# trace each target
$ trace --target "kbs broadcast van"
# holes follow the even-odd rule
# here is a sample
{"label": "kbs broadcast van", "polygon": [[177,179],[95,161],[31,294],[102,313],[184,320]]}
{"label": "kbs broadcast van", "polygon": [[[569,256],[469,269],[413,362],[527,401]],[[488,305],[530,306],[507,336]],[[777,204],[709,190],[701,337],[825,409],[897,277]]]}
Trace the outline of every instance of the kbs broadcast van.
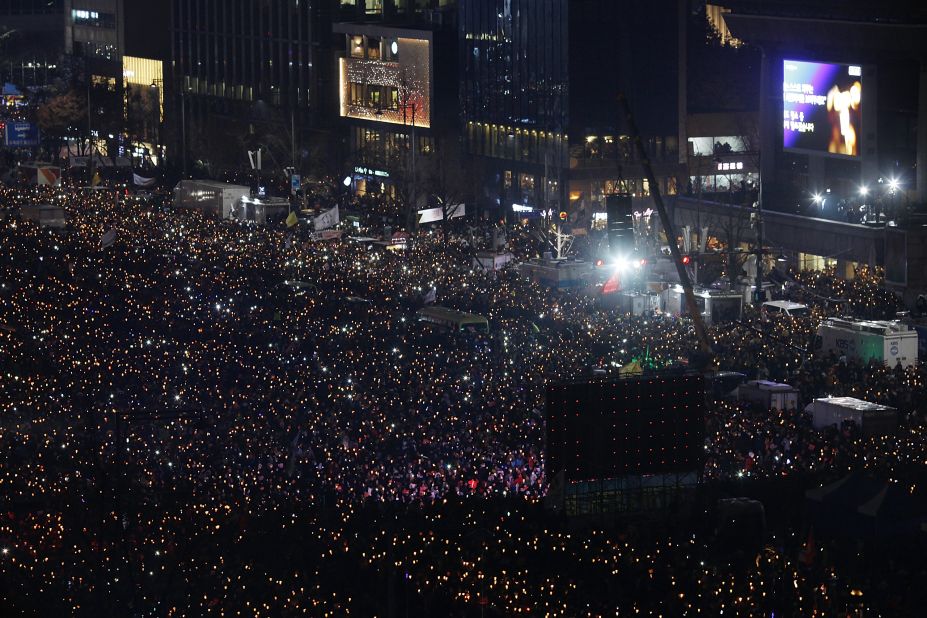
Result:
{"label": "kbs broadcast van", "polygon": [[816,346],[817,350],[825,353],[832,352],[838,356],[844,356],[848,359],[856,359],[863,363],[867,363],[873,359],[893,368],[899,361],[905,367],[917,364],[918,355],[918,340],[916,331],[900,321],[864,321],[830,318],[822,322],[817,331]]}

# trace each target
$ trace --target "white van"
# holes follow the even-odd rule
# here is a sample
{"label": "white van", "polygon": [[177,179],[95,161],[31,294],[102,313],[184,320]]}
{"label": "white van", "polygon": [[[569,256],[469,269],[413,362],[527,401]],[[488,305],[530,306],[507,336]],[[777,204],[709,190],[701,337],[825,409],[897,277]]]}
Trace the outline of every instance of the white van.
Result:
{"label": "white van", "polygon": [[761,308],[763,315],[784,315],[792,317],[809,315],[810,311],[806,305],[789,301],[767,301],[762,304]]}

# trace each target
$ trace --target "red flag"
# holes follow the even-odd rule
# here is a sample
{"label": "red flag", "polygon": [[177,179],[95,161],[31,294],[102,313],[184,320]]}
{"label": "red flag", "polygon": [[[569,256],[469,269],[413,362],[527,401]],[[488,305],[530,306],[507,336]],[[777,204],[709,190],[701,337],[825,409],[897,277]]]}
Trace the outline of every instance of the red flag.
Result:
{"label": "red flag", "polygon": [[611,294],[615,292],[620,291],[621,287],[619,278],[618,273],[615,273],[607,280],[603,286],[602,291],[603,295]]}

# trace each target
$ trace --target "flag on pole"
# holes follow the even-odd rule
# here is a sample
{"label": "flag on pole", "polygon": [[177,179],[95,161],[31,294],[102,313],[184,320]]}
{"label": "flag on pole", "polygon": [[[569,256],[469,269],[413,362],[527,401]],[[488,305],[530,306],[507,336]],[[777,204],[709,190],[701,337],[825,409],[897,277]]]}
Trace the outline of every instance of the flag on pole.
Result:
{"label": "flag on pole", "polygon": [[436,288],[432,287],[430,291],[424,296],[423,300],[424,304],[431,304],[436,302]]}
{"label": "flag on pole", "polygon": [[101,240],[101,245],[102,249],[106,249],[112,245],[115,241],[116,237],[116,233],[115,229],[111,229],[102,235]]}
{"label": "flag on pole", "polygon": [[314,218],[314,227],[316,231],[327,229],[332,227],[338,224],[340,220],[339,217],[339,210],[338,206],[336,206]]}
{"label": "flag on pole", "polygon": [[100,172],[95,172],[94,175],[91,180],[91,186],[95,187],[100,184],[100,183],[102,179],[99,173]]}
{"label": "flag on pole", "polygon": [[295,226],[298,222],[298,218],[295,211],[291,211],[286,219],[286,223],[287,227],[291,227]]}

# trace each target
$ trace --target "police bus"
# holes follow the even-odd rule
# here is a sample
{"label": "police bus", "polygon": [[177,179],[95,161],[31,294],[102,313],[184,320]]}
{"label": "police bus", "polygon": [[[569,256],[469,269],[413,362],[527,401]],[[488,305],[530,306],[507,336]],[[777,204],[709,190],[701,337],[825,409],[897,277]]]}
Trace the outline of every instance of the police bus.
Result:
{"label": "police bus", "polygon": [[416,315],[419,321],[452,331],[471,331],[485,333],[489,330],[488,320],[482,316],[455,310],[439,306],[430,306],[419,310]]}

